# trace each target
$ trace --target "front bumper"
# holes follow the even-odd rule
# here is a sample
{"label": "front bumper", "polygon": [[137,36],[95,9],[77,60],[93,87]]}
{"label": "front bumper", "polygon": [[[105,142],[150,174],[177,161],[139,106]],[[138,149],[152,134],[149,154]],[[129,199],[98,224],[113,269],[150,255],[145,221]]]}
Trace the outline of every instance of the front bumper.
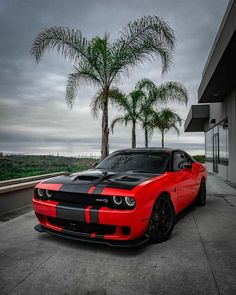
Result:
{"label": "front bumper", "polygon": [[104,244],[113,247],[129,248],[134,247],[138,247],[148,242],[149,238],[144,236],[135,240],[127,241],[111,240],[107,240],[100,238],[91,239],[90,237],[84,236],[80,234],[66,230],[60,231],[56,231],[49,228],[45,227],[40,224],[37,224],[34,228],[35,228],[35,230],[41,233],[45,233],[44,232],[52,234],[56,236],[57,236],[69,239],[74,240],[91,243],[102,244]]}
{"label": "front bumper", "polygon": [[132,210],[122,210],[112,209],[105,207],[91,206],[87,206],[72,204],[67,204],[49,200],[41,200],[34,198],[33,203],[34,210],[43,230],[54,234],[73,239],[103,242],[110,245],[112,242],[117,241],[124,243],[133,241],[134,245],[145,242],[147,239],[143,237],[148,226],[149,218],[144,216],[140,210],[136,208]]}

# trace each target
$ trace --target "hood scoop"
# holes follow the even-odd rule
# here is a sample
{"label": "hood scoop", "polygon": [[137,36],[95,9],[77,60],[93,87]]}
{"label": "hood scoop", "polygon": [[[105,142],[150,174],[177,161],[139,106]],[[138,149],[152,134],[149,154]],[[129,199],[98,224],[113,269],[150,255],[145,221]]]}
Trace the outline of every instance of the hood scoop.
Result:
{"label": "hood scoop", "polygon": [[117,180],[115,181],[130,182],[136,182],[140,181],[140,178],[129,176],[124,176],[120,178],[115,179]]}
{"label": "hood scoop", "polygon": [[76,176],[74,180],[86,181],[91,182],[91,181],[95,181],[101,178],[101,176],[89,175],[78,175],[80,176]]}

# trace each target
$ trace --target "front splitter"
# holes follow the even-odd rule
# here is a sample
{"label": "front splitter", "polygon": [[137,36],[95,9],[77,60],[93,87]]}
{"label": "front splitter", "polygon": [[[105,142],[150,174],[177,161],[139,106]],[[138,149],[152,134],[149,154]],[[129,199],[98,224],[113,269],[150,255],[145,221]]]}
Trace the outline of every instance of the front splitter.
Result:
{"label": "front splitter", "polygon": [[148,238],[144,236],[140,238],[134,240],[128,241],[122,241],[108,240],[97,238],[91,238],[89,237],[85,234],[77,233],[67,230],[63,230],[63,232],[55,231],[41,225],[42,224],[38,224],[33,228],[37,231],[41,233],[45,232],[48,233],[53,234],[53,235],[65,238],[84,242],[100,244],[104,244],[113,247],[120,247],[125,248],[138,247],[148,242]]}

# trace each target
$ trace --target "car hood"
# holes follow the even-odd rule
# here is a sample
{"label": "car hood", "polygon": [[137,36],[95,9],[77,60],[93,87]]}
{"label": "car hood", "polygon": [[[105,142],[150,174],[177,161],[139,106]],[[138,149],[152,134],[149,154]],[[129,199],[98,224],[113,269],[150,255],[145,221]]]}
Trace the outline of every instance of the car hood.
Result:
{"label": "car hood", "polygon": [[93,193],[97,193],[100,194],[104,188],[115,188],[120,189],[131,190],[140,184],[150,179],[155,178],[161,175],[157,173],[149,173],[141,171],[112,172],[102,170],[98,169],[92,169],[81,172],[75,173],[70,175],[66,176],[67,175],[50,178],[42,183],[53,183],[62,184],[61,191],[74,192],[83,193],[87,193],[93,186],[94,190]]}

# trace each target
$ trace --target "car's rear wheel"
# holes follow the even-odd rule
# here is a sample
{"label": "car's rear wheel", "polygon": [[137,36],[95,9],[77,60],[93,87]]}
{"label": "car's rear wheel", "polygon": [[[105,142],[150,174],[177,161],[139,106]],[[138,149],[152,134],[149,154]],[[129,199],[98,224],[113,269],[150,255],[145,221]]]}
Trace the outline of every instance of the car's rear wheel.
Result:
{"label": "car's rear wheel", "polygon": [[175,223],[175,210],[171,200],[170,199],[167,195],[161,195],[156,201],[153,208],[152,213],[149,224],[148,233],[149,238],[152,243],[157,243],[162,242],[168,239],[170,235],[173,230]]}
{"label": "car's rear wheel", "polygon": [[196,201],[196,204],[199,206],[205,206],[206,202],[206,183],[204,179],[202,179],[200,185]]}

